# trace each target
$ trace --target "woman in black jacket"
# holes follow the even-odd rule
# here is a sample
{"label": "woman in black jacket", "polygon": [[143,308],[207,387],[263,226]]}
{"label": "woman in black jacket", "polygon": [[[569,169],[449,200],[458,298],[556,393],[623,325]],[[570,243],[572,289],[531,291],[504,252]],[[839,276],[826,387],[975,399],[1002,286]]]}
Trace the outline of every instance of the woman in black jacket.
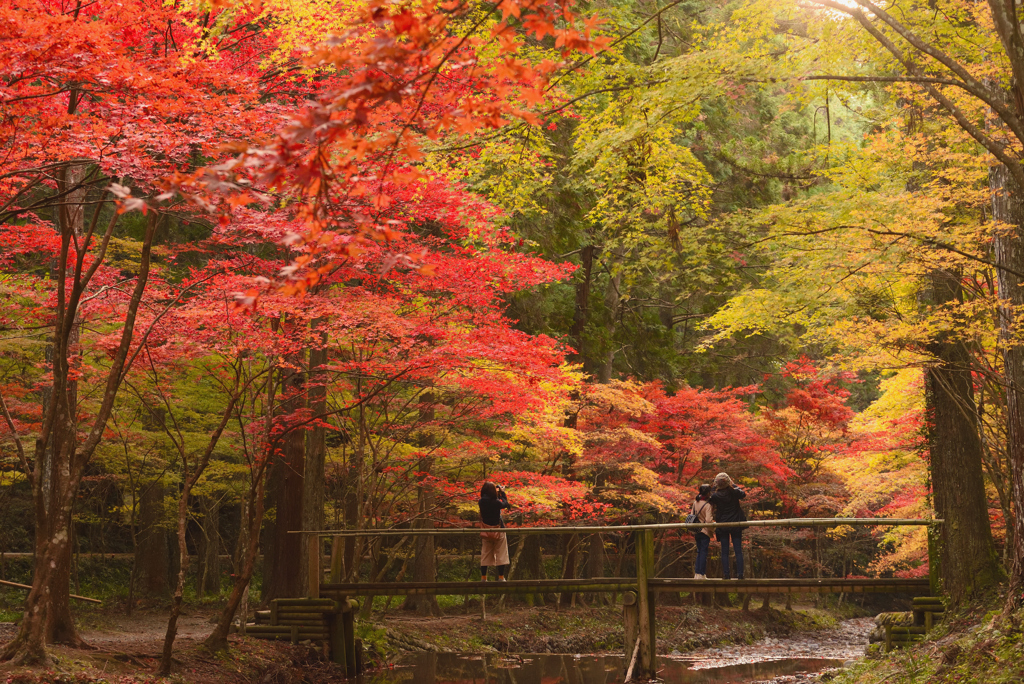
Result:
{"label": "woman in black jacket", "polygon": [[505,576],[509,560],[507,541],[505,533],[500,531],[504,526],[501,516],[501,510],[511,508],[504,490],[500,487],[491,482],[485,482],[481,489],[481,496],[478,503],[482,526],[488,528],[496,528],[481,533],[482,547],[480,567],[481,573],[481,581],[486,581],[487,566],[497,566],[498,580],[505,581]]}
{"label": "woman in black jacket", "polygon": [[[746,522],[746,517],[739,503],[746,496],[745,492],[734,484],[729,475],[723,472],[718,474],[714,481],[715,492],[711,496],[709,500],[715,507],[715,522],[719,523],[734,522]],[[725,528],[716,528],[716,536],[722,547],[721,561],[724,580],[730,580],[729,550],[730,539],[735,550],[736,578],[740,580],[744,579],[744,561],[742,549],[742,527],[729,527]]]}

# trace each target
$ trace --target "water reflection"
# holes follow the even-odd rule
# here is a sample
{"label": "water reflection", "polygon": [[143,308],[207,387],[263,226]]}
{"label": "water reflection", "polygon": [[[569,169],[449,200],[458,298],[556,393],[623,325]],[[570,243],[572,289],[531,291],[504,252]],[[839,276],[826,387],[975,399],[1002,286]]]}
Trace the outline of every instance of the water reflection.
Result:
{"label": "water reflection", "polygon": [[[622,656],[583,656],[544,654],[517,655],[509,656],[496,654],[470,655],[420,653],[404,656],[393,670],[378,672],[364,678],[364,684],[616,684],[622,682],[624,669]],[[698,670],[691,669],[687,661],[659,658],[659,677],[668,684],[745,684],[778,676],[818,672],[825,668],[841,666],[842,661],[823,659],[789,659]]]}

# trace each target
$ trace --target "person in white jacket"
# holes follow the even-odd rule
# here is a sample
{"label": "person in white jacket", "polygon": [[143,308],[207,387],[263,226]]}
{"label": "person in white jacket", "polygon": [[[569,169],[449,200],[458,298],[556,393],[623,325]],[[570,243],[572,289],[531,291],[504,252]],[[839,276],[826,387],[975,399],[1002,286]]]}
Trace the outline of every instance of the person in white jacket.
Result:
{"label": "person in white jacket", "polygon": [[[711,531],[707,528],[702,528],[695,533],[697,551],[694,579],[707,579],[706,574],[708,551],[711,539]],[[711,486],[703,483],[699,488],[697,496],[693,503],[691,512],[696,516],[698,522],[705,523],[713,522],[712,506],[709,500],[711,495]]]}

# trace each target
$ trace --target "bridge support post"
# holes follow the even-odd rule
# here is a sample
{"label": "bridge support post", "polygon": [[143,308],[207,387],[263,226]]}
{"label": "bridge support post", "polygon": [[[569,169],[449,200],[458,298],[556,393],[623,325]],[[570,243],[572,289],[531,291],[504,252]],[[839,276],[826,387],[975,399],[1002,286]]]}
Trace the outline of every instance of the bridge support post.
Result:
{"label": "bridge support post", "polygon": [[308,586],[308,597],[316,599],[320,597],[320,585],[322,580],[321,573],[321,540],[319,536],[315,534],[307,534],[308,572],[307,582]]}
{"label": "bridge support post", "polygon": [[643,679],[652,679],[656,677],[656,640],[655,595],[649,587],[649,581],[654,575],[654,539],[653,530],[645,529],[637,532],[636,538],[638,638],[639,642],[639,666],[633,675]]}
{"label": "bridge support post", "polygon": [[335,536],[332,540],[331,565],[330,572],[330,583],[342,583],[344,555],[344,539],[340,536]]}
{"label": "bridge support post", "polygon": [[639,628],[638,611],[638,595],[634,592],[628,591],[623,594],[623,614],[624,636],[624,653],[627,676],[629,675],[629,668],[633,661],[632,659],[638,645],[638,632]]}
{"label": "bridge support post", "polygon": [[341,616],[341,620],[344,626],[344,646],[346,661],[346,672],[348,677],[353,677],[359,674],[358,669],[355,641],[355,629],[354,622],[355,612],[358,607],[358,603],[354,600],[347,600],[343,608]]}
{"label": "bridge support post", "polygon": [[359,605],[357,601],[342,596],[335,604],[335,610],[329,617],[329,633],[330,655],[331,662],[339,665],[344,668],[348,677],[352,677],[358,674],[358,659],[356,651],[354,617]]}
{"label": "bridge support post", "polygon": [[927,527],[928,554],[929,562],[929,578],[930,592],[931,596],[941,596],[940,565],[940,558],[941,556],[939,546],[940,530],[938,525],[932,524]]}
{"label": "bridge support post", "polygon": [[329,636],[330,658],[331,662],[336,664],[347,671],[347,651],[345,643],[345,635],[344,622],[342,618],[343,606],[347,606],[347,599],[343,597],[335,605],[335,611],[328,617],[329,621]]}

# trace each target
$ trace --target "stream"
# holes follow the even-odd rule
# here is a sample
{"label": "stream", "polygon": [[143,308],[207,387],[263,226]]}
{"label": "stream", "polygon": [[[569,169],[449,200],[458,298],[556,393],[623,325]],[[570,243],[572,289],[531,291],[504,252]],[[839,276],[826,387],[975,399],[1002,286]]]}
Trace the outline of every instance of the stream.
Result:
{"label": "stream", "polygon": [[[843,621],[836,629],[799,634],[783,638],[766,638],[752,644],[708,649],[682,654],[677,652],[659,655],[659,678],[667,684],[750,684],[754,682],[790,682],[813,681],[816,675],[827,669],[842,667],[845,662],[862,657],[874,622],[870,617]],[[415,653],[401,657],[392,669],[374,672],[362,678],[364,684],[618,684],[622,681],[625,665],[622,655],[568,654],[475,654]]]}

